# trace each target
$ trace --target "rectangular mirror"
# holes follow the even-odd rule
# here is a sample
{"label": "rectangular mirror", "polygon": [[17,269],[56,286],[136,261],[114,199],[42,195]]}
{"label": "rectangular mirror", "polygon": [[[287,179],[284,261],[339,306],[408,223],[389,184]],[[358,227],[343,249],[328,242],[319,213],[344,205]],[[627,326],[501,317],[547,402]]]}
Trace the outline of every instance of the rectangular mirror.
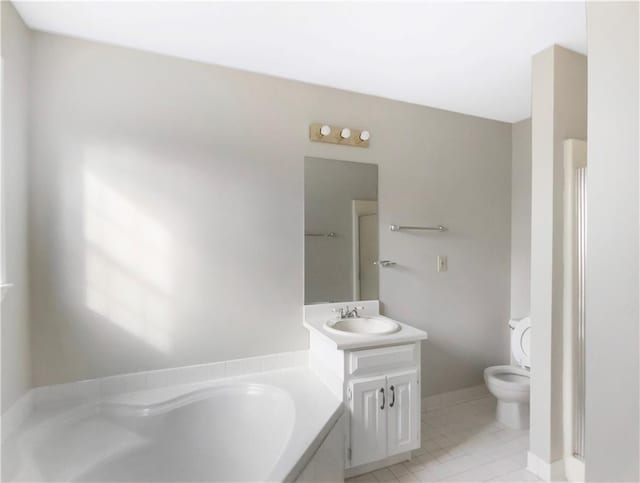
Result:
{"label": "rectangular mirror", "polygon": [[378,300],[378,265],[374,264],[378,259],[378,165],[362,163],[306,157],[304,169],[305,215],[305,304],[339,302],[355,300]]}

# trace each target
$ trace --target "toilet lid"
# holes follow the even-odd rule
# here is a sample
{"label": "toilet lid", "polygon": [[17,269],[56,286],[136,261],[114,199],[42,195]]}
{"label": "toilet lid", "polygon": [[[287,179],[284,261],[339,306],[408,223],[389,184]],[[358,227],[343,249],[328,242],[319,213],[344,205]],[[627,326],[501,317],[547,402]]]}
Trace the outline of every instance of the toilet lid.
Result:
{"label": "toilet lid", "polygon": [[512,350],[512,354],[517,363],[522,367],[530,368],[530,345],[531,329],[530,318],[527,317],[512,324],[513,326],[511,345]]}

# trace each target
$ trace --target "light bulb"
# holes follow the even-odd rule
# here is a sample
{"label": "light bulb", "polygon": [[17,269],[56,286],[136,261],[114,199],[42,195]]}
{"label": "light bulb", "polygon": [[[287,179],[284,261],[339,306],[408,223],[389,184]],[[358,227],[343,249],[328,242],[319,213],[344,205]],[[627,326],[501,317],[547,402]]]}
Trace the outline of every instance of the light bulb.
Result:
{"label": "light bulb", "polygon": [[351,136],[351,132],[349,128],[343,128],[340,134],[343,139],[347,139]]}
{"label": "light bulb", "polygon": [[329,125],[323,125],[320,130],[320,134],[323,136],[327,136],[331,133],[331,129]]}
{"label": "light bulb", "polygon": [[360,136],[360,140],[365,141],[369,140],[370,138],[370,132],[365,130],[361,132],[359,138]]}

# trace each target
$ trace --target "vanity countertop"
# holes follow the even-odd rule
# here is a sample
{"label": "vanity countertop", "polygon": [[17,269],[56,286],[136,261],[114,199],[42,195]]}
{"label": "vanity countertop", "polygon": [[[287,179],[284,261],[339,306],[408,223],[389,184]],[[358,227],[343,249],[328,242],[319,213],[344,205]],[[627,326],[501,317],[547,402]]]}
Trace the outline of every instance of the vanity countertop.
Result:
{"label": "vanity countertop", "polygon": [[[303,325],[311,332],[319,334],[332,342],[338,350],[351,350],[409,343],[427,339],[429,335],[424,331],[379,314],[379,301],[363,301],[361,302],[339,303],[308,305],[304,307],[304,318]],[[378,318],[395,322],[400,325],[400,330],[394,333],[381,335],[340,333],[329,331],[324,327],[327,321],[337,319],[332,309],[347,306],[345,305],[365,307],[361,311],[362,316]]]}

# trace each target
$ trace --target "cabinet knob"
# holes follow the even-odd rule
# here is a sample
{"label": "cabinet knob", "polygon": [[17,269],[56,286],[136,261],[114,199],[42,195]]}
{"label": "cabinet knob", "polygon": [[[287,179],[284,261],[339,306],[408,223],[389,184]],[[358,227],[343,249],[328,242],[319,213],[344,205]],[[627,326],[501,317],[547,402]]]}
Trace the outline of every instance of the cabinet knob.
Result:
{"label": "cabinet knob", "polygon": [[385,393],[384,388],[380,388],[380,392],[382,396],[382,402],[380,408],[382,411],[385,407]]}
{"label": "cabinet knob", "polygon": [[395,402],[395,389],[393,385],[390,386],[390,387],[392,398],[391,403],[390,401],[389,407],[393,407]]}

